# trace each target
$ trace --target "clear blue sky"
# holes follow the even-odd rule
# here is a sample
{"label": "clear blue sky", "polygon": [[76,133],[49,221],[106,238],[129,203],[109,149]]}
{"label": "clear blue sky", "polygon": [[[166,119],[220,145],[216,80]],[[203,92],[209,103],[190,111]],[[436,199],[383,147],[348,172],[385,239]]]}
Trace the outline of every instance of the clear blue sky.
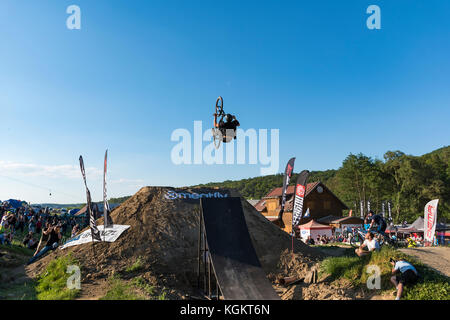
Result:
{"label": "clear blue sky", "polygon": [[[295,171],[338,168],[349,153],[360,153],[381,159],[385,151],[398,149],[409,154],[419,155],[449,144],[450,102],[450,2],[445,0],[415,1],[408,0],[384,1],[194,1],[42,0],[38,1],[2,0],[0,4],[0,116],[2,123],[0,138],[0,199],[18,198],[34,202],[81,202],[86,200],[78,165],[78,155],[83,155],[94,200],[101,200],[101,174],[104,151],[109,148],[109,196],[131,195],[144,185],[165,185],[178,186],[251,177],[260,175],[260,165],[173,165],[169,156],[176,143],[170,140],[171,133],[178,128],[193,130],[193,120],[203,120],[205,129],[211,125],[214,101],[220,94],[225,100],[225,110],[237,115],[243,128],[280,129],[280,173],[289,157],[297,156]],[[381,30],[368,30],[366,9],[371,3],[381,7]],[[68,30],[66,7],[76,3],[81,9],[81,30]]]}

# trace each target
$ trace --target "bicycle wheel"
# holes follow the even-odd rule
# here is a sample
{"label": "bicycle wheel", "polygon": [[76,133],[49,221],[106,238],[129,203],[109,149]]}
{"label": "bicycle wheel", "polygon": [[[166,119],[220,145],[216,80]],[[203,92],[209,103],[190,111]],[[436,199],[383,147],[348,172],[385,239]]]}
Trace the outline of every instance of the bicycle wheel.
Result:
{"label": "bicycle wheel", "polygon": [[225,115],[223,109],[223,98],[220,96],[219,96],[216,101],[216,111],[217,117],[223,117]]}

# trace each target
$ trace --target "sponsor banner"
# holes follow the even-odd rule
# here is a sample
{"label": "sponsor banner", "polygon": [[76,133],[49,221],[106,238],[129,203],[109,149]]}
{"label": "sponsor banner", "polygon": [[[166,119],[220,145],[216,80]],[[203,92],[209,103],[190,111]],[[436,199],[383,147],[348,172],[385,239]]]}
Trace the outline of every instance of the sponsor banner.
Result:
{"label": "sponsor banner", "polygon": [[[100,225],[98,228],[102,238],[107,242],[115,242],[119,237],[122,233],[130,227],[129,225],[115,225],[111,226],[104,230],[104,226]],[[93,238],[91,234],[91,229],[88,229],[80,234],[69,239],[65,244],[60,247],[60,249],[64,249],[68,247],[82,244],[92,242]],[[101,240],[95,240],[96,243]]]}
{"label": "sponsor banner", "polygon": [[202,198],[225,198],[229,197],[228,193],[222,193],[217,191],[213,192],[202,192],[200,193],[190,192],[183,190],[178,191],[174,190],[168,190],[164,196],[165,199],[170,200],[175,200],[179,199],[186,200],[199,200]]}
{"label": "sponsor banner", "polygon": [[91,230],[92,240],[96,240],[100,241],[101,240],[99,231],[96,225],[95,217],[92,208],[92,204],[90,192],[87,186],[86,177],[83,159],[81,155],[79,158],[80,166],[81,171],[84,182],[86,188],[87,202],[87,209],[89,217],[89,222]]}
{"label": "sponsor banner", "polygon": [[305,170],[299,174],[297,181],[294,198],[295,196],[293,212],[292,226],[293,228],[298,225],[300,221],[302,216],[303,206],[304,199],[306,191],[306,183],[309,173],[309,171]]}
{"label": "sponsor banner", "polygon": [[431,243],[433,242],[435,233],[437,217],[437,214],[438,198],[427,203],[424,210],[424,238],[425,242],[429,242]]}
{"label": "sponsor banner", "polygon": [[110,209],[109,204],[107,200],[106,176],[107,174],[107,154],[108,150],[107,149],[105,153],[104,164],[104,168],[103,187],[103,201],[104,209],[103,207],[104,220],[104,224],[105,228],[107,228],[113,225],[112,218],[111,220],[110,213]]}
{"label": "sponsor banner", "polygon": [[392,221],[391,212],[391,203],[389,200],[387,204],[388,204],[388,216],[390,221]]}
{"label": "sponsor banner", "polygon": [[288,161],[288,162],[286,166],[284,175],[282,192],[281,207],[278,218],[278,220],[282,221],[282,218],[284,211],[286,199],[286,191],[289,184],[289,182],[293,172],[295,160],[295,156]]}
{"label": "sponsor banner", "polygon": [[360,217],[363,218],[364,218],[364,203],[361,199],[360,201]]}

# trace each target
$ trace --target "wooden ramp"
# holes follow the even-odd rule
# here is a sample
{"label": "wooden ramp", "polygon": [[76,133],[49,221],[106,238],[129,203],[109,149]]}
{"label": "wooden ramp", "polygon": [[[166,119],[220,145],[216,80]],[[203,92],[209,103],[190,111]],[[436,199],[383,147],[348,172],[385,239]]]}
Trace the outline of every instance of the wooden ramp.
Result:
{"label": "wooden ramp", "polygon": [[252,243],[245,219],[241,203],[241,199],[237,197],[219,198],[201,198],[201,207],[204,230],[214,273],[216,277],[219,287],[224,299],[229,300],[278,300],[280,299],[271,284],[261,266]]}

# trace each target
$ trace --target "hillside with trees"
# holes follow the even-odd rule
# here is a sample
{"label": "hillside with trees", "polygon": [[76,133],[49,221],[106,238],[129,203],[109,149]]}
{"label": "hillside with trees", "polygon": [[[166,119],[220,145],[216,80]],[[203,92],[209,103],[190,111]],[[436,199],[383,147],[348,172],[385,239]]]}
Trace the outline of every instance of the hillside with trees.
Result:
{"label": "hillside with trees", "polygon": [[[355,212],[359,212],[359,204],[361,199],[365,203],[370,200],[372,209],[380,213],[382,201],[391,201],[393,218],[395,223],[406,220],[411,222],[419,216],[423,216],[423,209],[426,203],[433,199],[439,199],[438,216],[439,221],[450,221],[450,145],[421,156],[408,155],[400,151],[389,151],[385,153],[383,160],[374,159],[363,154],[351,154],[344,159],[340,168],[336,170],[312,171],[308,181],[322,181],[343,201]],[[228,181],[204,184],[199,186],[234,188],[239,190],[242,195],[248,199],[259,199],[268,193],[273,188],[282,186],[283,174],[278,174],[235,181]],[[293,174],[291,185],[295,184],[298,174]]]}

